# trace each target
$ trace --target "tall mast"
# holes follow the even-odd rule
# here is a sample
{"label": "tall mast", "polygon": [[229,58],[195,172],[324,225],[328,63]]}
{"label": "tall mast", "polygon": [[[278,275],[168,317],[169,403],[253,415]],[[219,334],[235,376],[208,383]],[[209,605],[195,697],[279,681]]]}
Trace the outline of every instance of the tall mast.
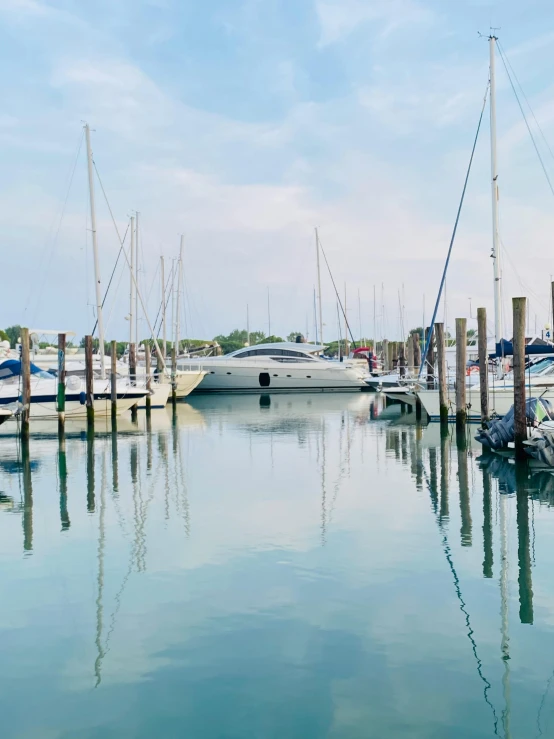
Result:
{"label": "tall mast", "polygon": [[139,276],[139,213],[136,211],[135,218],[135,340],[139,345],[139,326],[138,305],[137,296]]}
{"label": "tall mast", "polygon": [[359,326],[359,330],[360,346],[364,346],[364,342],[362,340],[362,331],[361,310],[361,303],[360,294],[360,290],[358,287],[358,312]]}
{"label": "tall mast", "polygon": [[166,304],[165,281],[165,271],[164,258],[162,255],[160,258],[161,268],[160,266],[161,274],[161,288],[162,310],[162,326],[163,348],[163,357],[165,361],[167,354],[167,343],[166,320]]}
{"label": "tall mast", "polygon": [[136,301],[136,284],[135,261],[135,217],[131,215],[130,222],[130,298],[129,321],[129,343],[132,344],[136,342],[135,329]]}
{"label": "tall mast", "polygon": [[105,380],[104,353],[104,334],[101,291],[101,283],[97,239],[96,217],[95,208],[94,189],[93,160],[90,139],[90,129],[88,123],[85,126],[85,132],[87,151],[88,177],[90,202],[91,222],[92,240],[94,263],[96,304],[99,341],[99,347],[101,378]]}
{"label": "tall mast", "polygon": [[377,339],[376,316],[376,287],[374,284],[373,289],[373,331],[374,335],[373,342],[373,354],[377,354]]}
{"label": "tall mast", "polygon": [[493,232],[493,248],[492,253],[494,269],[494,285],[495,343],[499,343],[502,337],[501,296],[501,281],[498,216],[498,181],[497,158],[496,123],[496,100],[495,77],[495,49],[497,38],[493,34],[489,37],[490,55],[490,131],[491,153],[491,181]]}
{"label": "tall mast", "polygon": [[182,276],[182,264],[184,241],[184,235],[181,235],[180,244],[180,248],[178,264],[177,292],[176,305],[176,310],[175,343],[177,357],[179,353],[180,333],[180,299]]}
{"label": "tall mast", "polygon": [[270,303],[270,295],[269,286],[267,289],[267,297],[268,317],[268,336],[271,336],[271,324]]}
{"label": "tall mast", "polygon": [[171,283],[171,339],[174,343],[175,329],[175,262],[176,262],[175,258],[172,258]]}
{"label": "tall mast", "polygon": [[346,283],[344,283],[344,319],[345,341],[345,351],[344,353],[347,358],[349,355],[349,348],[348,333],[347,310],[347,306],[346,299],[347,301]]}
{"label": "tall mast", "polygon": [[247,333],[247,343],[249,347],[250,345],[250,337],[249,318],[249,307],[247,303],[246,308],[246,313]]}
{"label": "tall mast", "polygon": [[322,326],[323,328],[322,315],[322,306],[321,283],[320,267],[319,244],[318,230],[319,229],[315,228],[316,246],[316,260],[317,266],[318,304],[319,326],[319,342],[322,346],[323,342],[323,333]]}

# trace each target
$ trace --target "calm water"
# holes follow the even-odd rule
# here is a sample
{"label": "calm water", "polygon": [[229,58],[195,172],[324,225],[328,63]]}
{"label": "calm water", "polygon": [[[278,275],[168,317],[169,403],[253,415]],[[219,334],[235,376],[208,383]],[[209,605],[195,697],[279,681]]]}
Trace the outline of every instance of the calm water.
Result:
{"label": "calm water", "polygon": [[0,430],[0,733],[3,739],[147,738],[238,739],[522,737],[554,737],[554,477],[548,473],[522,473],[502,458],[479,460],[480,447],[453,436],[441,439],[438,426],[416,427],[412,414],[400,417],[397,406],[383,410],[368,393],[352,396],[198,397],[172,411],[155,412],[149,431],[142,416],[137,427],[121,419],[117,438],[97,424],[95,440],[88,439],[80,426],[68,426],[65,452],[60,452],[54,426],[31,439],[29,458],[5,425]]}

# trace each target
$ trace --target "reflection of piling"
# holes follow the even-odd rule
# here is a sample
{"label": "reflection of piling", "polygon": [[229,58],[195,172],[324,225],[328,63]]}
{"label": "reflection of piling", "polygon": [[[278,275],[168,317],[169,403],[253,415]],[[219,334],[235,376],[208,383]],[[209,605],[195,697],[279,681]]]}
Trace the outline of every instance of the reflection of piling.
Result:
{"label": "reflection of piling", "polygon": [[439,519],[441,524],[448,520],[449,516],[449,493],[448,489],[449,471],[449,439],[448,434],[442,432],[440,443],[440,517]]}
{"label": "reflection of piling", "polygon": [[467,361],[466,357],[467,351],[467,322],[465,318],[456,318],[456,422],[459,427],[465,425],[467,411],[466,406],[466,367]]}
{"label": "reflection of piling", "polygon": [[94,513],[95,509],[95,471],[94,466],[95,462],[94,455],[94,431],[89,427],[87,431],[86,439],[87,447],[86,473],[87,477],[87,511],[90,513]]}
{"label": "reflection of piling", "polygon": [[483,469],[483,543],[484,548],[483,571],[484,578],[493,578],[493,554],[492,515],[492,504],[491,481],[490,473],[485,469]]}
{"label": "reflection of piling", "polygon": [[21,413],[21,436],[24,440],[29,438],[29,428],[30,408],[31,396],[30,373],[30,355],[29,332],[28,328],[21,328],[21,366],[22,388],[22,403],[23,407]]}
{"label": "reflection of piling", "polygon": [[520,610],[519,611],[521,624],[533,624],[533,597],[531,567],[528,498],[526,487],[526,470],[524,466],[519,465],[516,469],[517,499],[518,558],[519,573],[518,577]]}
{"label": "reflection of piling", "polygon": [[65,424],[65,390],[66,368],[66,335],[63,333],[58,333],[58,377],[57,400],[58,422],[58,432],[61,436],[64,432]]}
{"label": "reflection of piling", "polygon": [[487,343],[487,329],[486,308],[477,308],[478,332],[478,355],[480,379],[480,391],[481,421],[484,425],[488,420],[489,415],[488,392],[488,366]]}
{"label": "reflection of piling", "polygon": [[444,324],[438,322],[435,326],[436,335],[437,355],[439,390],[439,412],[441,425],[448,424],[448,409],[447,386],[446,363]]}
{"label": "reflection of piling", "polygon": [[461,522],[461,545],[467,547],[472,545],[472,523],[470,506],[469,491],[468,461],[467,452],[467,445],[465,433],[460,431],[456,433],[457,451],[458,471],[460,502]]}
{"label": "reflection of piling", "polygon": [[22,470],[22,478],[24,497],[23,520],[24,546],[24,551],[32,551],[33,547],[33,500],[32,479],[30,457],[28,438],[22,436],[21,448]]}
{"label": "reflection of piling", "polygon": [[92,336],[88,335],[85,338],[85,379],[86,387],[85,391],[86,399],[86,405],[87,423],[90,427],[94,425],[94,404],[93,381],[93,357]]}
{"label": "reflection of piling", "polygon": [[437,451],[435,447],[431,447],[429,450],[430,476],[430,494],[433,510],[436,516],[438,510],[438,489],[437,466]]}
{"label": "reflection of piling", "polygon": [[512,299],[513,309],[513,373],[514,395],[514,433],[515,453],[517,459],[526,459],[523,441],[526,441],[527,434],[525,404],[525,320],[526,298],[520,297]]}
{"label": "reflection of piling", "polygon": [[60,437],[58,452],[58,475],[59,479],[60,507],[60,512],[61,528],[63,532],[70,528],[70,522],[67,505],[67,465],[65,443],[65,437],[62,433]]}
{"label": "reflection of piling", "polygon": [[116,423],[117,409],[117,344],[115,340],[111,340],[111,366],[110,377],[111,399],[111,412],[112,424]]}
{"label": "reflection of piling", "polygon": [[112,426],[111,441],[112,475],[112,488],[114,493],[118,493],[118,457],[117,434],[117,426],[115,420]]}

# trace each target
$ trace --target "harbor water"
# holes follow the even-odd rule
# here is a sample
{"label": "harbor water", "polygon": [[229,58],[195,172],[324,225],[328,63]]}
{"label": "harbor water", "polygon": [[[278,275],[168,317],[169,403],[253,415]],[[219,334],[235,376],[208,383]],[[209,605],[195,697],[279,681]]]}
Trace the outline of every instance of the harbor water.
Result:
{"label": "harbor water", "polygon": [[554,474],[515,465],[499,456],[484,456],[471,434],[442,433],[438,424],[421,426],[398,406],[385,407],[379,397],[365,393],[329,395],[200,396],[136,422],[122,417],[114,434],[108,421],[97,422],[93,436],[81,423],[67,421],[65,444],[60,446],[56,423],[34,423],[28,448],[18,439],[11,421],[0,427],[0,733],[3,739],[174,739],[449,738],[554,736]]}

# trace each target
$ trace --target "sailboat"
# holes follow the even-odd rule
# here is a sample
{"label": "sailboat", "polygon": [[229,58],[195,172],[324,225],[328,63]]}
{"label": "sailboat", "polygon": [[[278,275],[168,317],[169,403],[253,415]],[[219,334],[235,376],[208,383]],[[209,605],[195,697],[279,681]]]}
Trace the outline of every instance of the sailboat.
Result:
{"label": "sailboat", "polygon": [[[495,53],[497,38],[492,33],[489,37],[490,67],[490,128],[493,241],[492,253],[494,272],[494,326],[496,354],[499,358],[503,352],[498,350],[505,344],[502,335],[501,288],[499,220],[498,211],[498,181],[496,131],[496,98]],[[502,376],[502,359],[498,358],[499,377],[492,375],[489,384],[489,406],[491,415],[501,417],[507,414],[513,404],[513,378],[509,375]],[[479,375],[467,378],[466,391],[467,419],[476,421],[481,419]],[[533,390],[550,402],[554,402],[554,376],[548,377],[538,372],[529,374],[528,389],[528,398]],[[416,386],[413,390],[431,419],[440,419],[439,394],[438,388],[428,389]],[[449,417],[455,418],[455,388],[450,382],[447,386],[447,402]]]}

